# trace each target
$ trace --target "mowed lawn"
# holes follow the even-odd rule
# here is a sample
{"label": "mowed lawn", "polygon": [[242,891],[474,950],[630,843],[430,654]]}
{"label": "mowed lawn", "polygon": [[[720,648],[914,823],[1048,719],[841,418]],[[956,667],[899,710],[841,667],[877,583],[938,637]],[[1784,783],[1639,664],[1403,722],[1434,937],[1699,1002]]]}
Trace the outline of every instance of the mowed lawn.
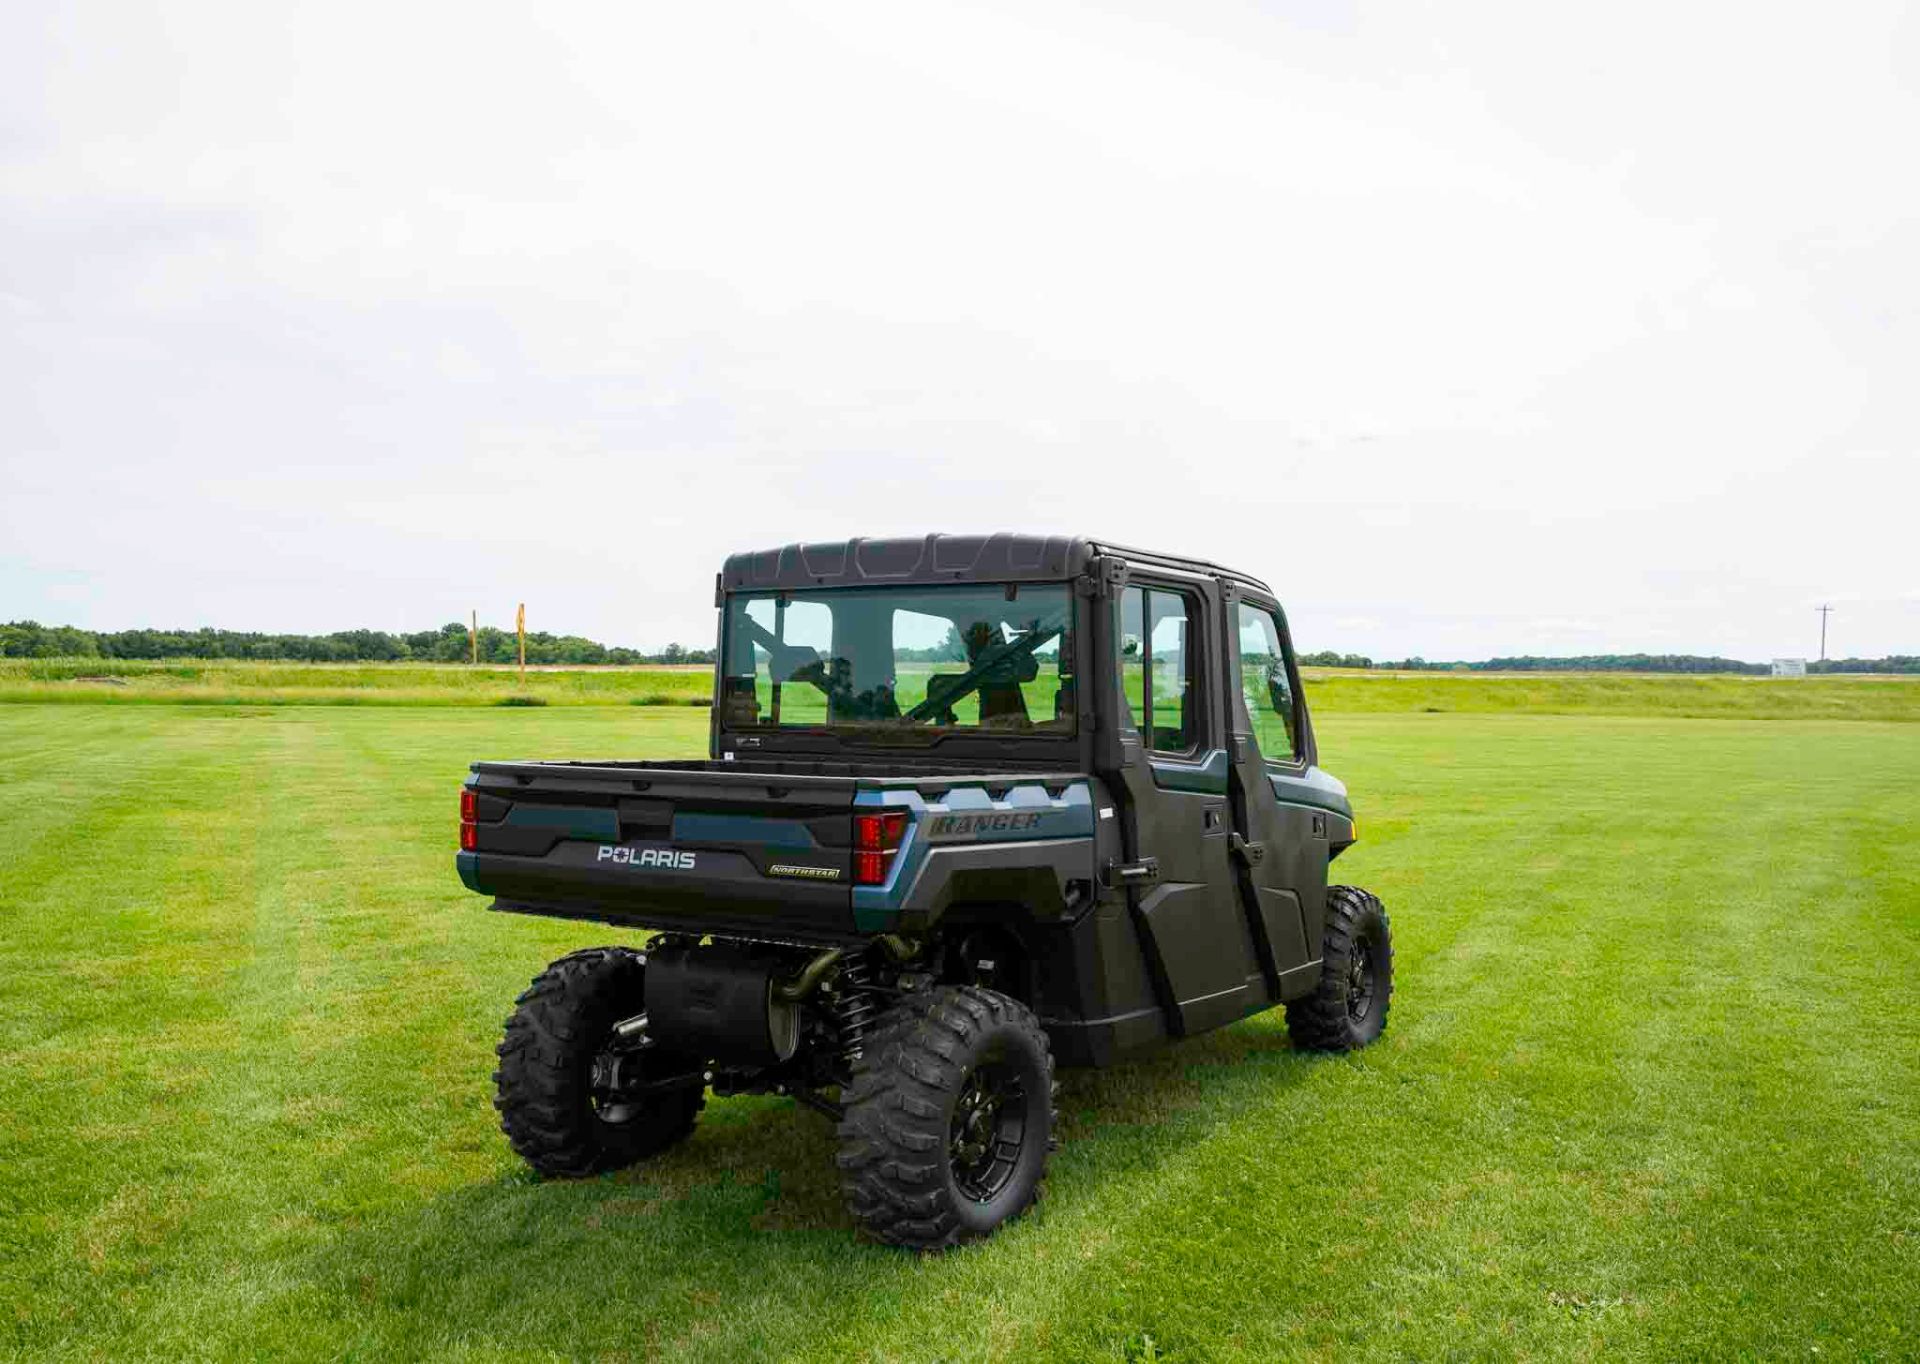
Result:
{"label": "mowed lawn", "polygon": [[1337,873],[1380,892],[1394,917],[1399,989],[1383,1043],[1351,1059],[1295,1055],[1275,1013],[1113,1071],[1063,1077],[1063,1140],[1042,1209],[987,1244],[924,1260],[856,1243],[840,1207],[826,1122],[779,1099],[715,1101],[690,1145],[653,1165],[585,1184],[537,1184],[509,1157],[488,1104],[491,1049],[513,996],[549,957],[611,937],[607,929],[490,915],[452,874],[456,789],[472,757],[688,755],[703,750],[706,712],[672,707],[553,710],[0,705],[0,1358],[287,1357],[978,1359],[1915,1358],[1920,1341],[1920,724],[1587,716],[1333,713],[1318,717],[1324,760],[1353,787],[1362,840]]}

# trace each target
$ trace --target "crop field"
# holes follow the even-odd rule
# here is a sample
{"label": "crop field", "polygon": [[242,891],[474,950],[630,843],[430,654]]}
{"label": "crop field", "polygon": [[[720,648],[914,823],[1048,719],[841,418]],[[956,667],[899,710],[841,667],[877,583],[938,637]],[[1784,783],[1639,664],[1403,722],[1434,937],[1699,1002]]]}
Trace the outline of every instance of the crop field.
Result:
{"label": "crop field", "polygon": [[71,681],[91,666],[0,675],[0,703],[0,1358],[1213,1359],[1915,1358],[1920,1352],[1920,1059],[1920,683],[1845,679],[1309,677],[1324,762],[1352,787],[1362,839],[1335,871],[1380,893],[1394,917],[1399,991],[1383,1042],[1347,1059],[1295,1054],[1276,1012],[1111,1071],[1062,1075],[1063,1138],[1041,1208],[988,1243],[925,1259],[856,1243],[841,1209],[826,1121],[773,1097],[712,1101],[691,1143],[653,1164],[585,1183],[537,1183],[512,1160],[488,1104],[492,1048],[514,995],[550,957],[614,937],[595,926],[491,915],[452,873],[457,787],[472,758],[687,755],[704,751],[706,709],[624,704],[652,687],[706,696],[705,672],[661,684],[642,672],[529,677],[550,708],[495,708],[517,682],[378,671],[351,680],[234,664],[112,683]]}

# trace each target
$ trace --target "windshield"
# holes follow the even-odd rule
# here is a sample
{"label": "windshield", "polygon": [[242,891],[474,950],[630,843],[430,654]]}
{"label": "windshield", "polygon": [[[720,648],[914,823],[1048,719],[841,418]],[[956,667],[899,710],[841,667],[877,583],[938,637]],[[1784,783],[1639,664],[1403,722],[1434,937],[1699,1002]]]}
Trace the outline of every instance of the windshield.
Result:
{"label": "windshield", "polygon": [[965,731],[1063,736],[1075,733],[1070,593],[1063,584],[972,584],[936,587],[867,588],[732,596],[728,599],[721,701],[723,722],[728,729],[848,727],[888,734]]}

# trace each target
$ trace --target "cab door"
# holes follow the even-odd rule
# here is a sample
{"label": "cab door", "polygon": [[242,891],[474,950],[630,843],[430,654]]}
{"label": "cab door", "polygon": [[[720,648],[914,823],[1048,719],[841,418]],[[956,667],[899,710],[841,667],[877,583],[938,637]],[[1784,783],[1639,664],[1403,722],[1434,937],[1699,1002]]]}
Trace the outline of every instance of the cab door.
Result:
{"label": "cab door", "polygon": [[1170,1033],[1189,1035],[1229,1022],[1264,1004],[1264,992],[1231,871],[1228,759],[1219,677],[1221,633],[1216,584],[1170,574],[1132,577],[1110,599],[1108,640],[1116,695],[1111,699],[1118,730],[1117,765],[1110,778],[1122,805],[1123,832],[1131,863],[1118,870]]}
{"label": "cab door", "polygon": [[1310,991],[1318,978],[1329,856],[1329,812],[1310,803],[1314,753],[1285,619],[1277,603],[1251,594],[1238,584],[1222,581],[1221,592],[1227,639],[1230,781],[1233,830],[1229,848],[1238,893],[1270,1000],[1290,999]]}

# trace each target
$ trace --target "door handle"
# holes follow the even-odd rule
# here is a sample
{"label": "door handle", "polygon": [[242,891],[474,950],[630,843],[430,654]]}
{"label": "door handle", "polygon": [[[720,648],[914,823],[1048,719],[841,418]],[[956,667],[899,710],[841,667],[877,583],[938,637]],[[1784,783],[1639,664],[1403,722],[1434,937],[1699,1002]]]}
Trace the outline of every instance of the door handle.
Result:
{"label": "door handle", "polygon": [[1157,859],[1152,856],[1133,863],[1113,861],[1106,864],[1104,880],[1109,888],[1153,882],[1159,880],[1159,869]]}

